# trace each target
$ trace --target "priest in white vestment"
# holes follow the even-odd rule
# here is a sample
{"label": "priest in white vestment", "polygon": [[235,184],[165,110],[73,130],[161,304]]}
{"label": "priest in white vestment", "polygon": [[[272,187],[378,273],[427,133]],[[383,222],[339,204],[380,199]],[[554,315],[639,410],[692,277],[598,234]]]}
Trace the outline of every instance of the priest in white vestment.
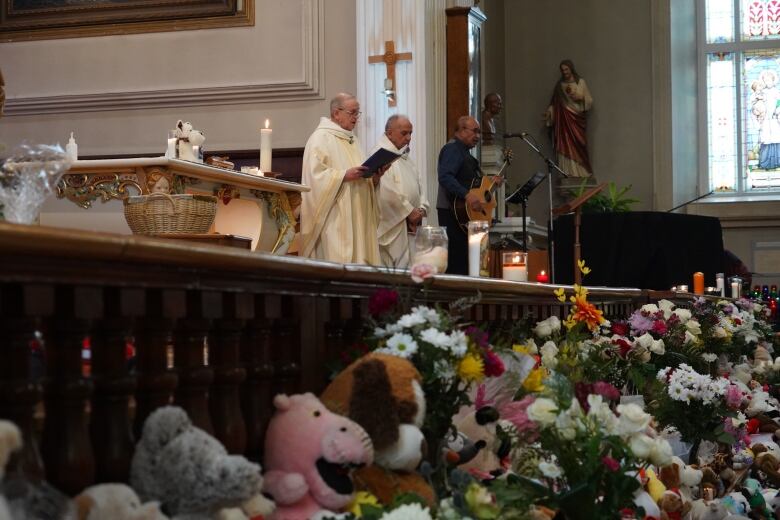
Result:
{"label": "priest in white vestment", "polygon": [[379,249],[383,265],[407,269],[411,262],[410,244],[415,230],[426,216],[429,206],[427,199],[423,195],[419,174],[416,166],[409,156],[409,145],[414,127],[407,117],[402,115],[392,115],[387,121],[384,133],[380,138],[375,149],[384,148],[402,155],[400,159],[394,161],[383,177],[379,190],[380,223],[378,229]]}
{"label": "priest in white vestment", "polygon": [[331,100],[330,118],[321,118],[319,125],[307,142],[304,153],[302,171],[302,184],[311,187],[311,192],[302,192],[301,219],[301,256],[336,262],[381,265],[376,231],[379,219],[375,190],[383,171],[378,172],[369,178],[365,178],[364,156],[353,132],[361,112],[358,101],[351,94],[340,94]]}

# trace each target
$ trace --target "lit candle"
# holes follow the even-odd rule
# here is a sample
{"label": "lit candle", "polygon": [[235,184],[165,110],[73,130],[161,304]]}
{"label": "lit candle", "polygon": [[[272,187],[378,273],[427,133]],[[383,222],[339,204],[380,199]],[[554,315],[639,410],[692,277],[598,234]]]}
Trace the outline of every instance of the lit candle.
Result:
{"label": "lit candle", "polygon": [[718,290],[721,297],[725,297],[725,284],[724,282],[725,278],[724,273],[716,273],[716,287]]}
{"label": "lit candle", "polygon": [[549,278],[545,271],[543,269],[537,276],[536,278],[537,282],[542,283],[547,283],[549,282]]}
{"label": "lit candle", "polygon": [[704,276],[702,272],[697,272],[693,274],[693,290],[694,294],[700,295],[704,294]]}
{"label": "lit candle", "polygon": [[469,272],[469,276],[480,277],[480,266],[482,243],[483,239],[487,236],[487,232],[479,232],[468,235],[468,250]]}
{"label": "lit candle", "polygon": [[176,149],[177,139],[175,135],[175,131],[169,129],[168,133],[166,154],[166,158],[177,158]]}
{"label": "lit candle", "polygon": [[732,281],[731,284],[731,297],[737,300],[740,296],[740,289],[739,285],[740,285],[738,281]]}
{"label": "lit candle", "polygon": [[265,128],[261,129],[260,150],[260,170],[263,172],[272,172],[272,146],[271,142],[272,134],[272,129],[268,127],[271,125],[267,118],[265,121]]}
{"label": "lit candle", "polygon": [[688,292],[689,288],[688,285],[684,284],[682,284],[678,286],[677,290],[680,292]]}
{"label": "lit candle", "polygon": [[517,252],[503,252],[502,273],[503,280],[520,281],[526,282],[528,278],[525,253]]}
{"label": "lit candle", "polygon": [[434,246],[434,247],[426,251],[416,253],[414,259],[413,264],[428,264],[433,266],[437,269],[437,273],[442,273],[446,272],[448,261],[448,252],[447,248],[440,246]]}

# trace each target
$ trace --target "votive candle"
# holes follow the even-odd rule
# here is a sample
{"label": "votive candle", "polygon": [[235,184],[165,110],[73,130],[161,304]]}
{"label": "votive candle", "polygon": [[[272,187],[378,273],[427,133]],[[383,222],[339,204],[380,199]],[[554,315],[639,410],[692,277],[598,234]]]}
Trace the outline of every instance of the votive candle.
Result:
{"label": "votive candle", "polygon": [[504,252],[502,255],[502,277],[504,280],[517,281],[522,281],[524,282],[528,280],[528,275],[526,261],[526,254],[523,252]]}
{"label": "votive candle", "polygon": [[542,283],[548,283],[549,281],[549,277],[546,272],[543,269],[537,276],[536,278],[537,282]]}
{"label": "votive candle", "polygon": [[260,138],[260,169],[263,173],[272,171],[272,130],[270,127],[270,122],[267,118],[265,121],[265,127],[260,130],[261,135]]}

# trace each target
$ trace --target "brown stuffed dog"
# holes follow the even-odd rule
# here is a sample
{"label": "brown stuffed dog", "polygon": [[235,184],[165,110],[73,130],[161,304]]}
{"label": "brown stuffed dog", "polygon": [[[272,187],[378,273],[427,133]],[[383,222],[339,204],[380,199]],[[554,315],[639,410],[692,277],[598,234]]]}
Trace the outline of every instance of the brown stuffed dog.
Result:
{"label": "brown stuffed dog", "polygon": [[383,354],[371,353],[360,358],[336,376],[320,397],[323,404],[334,412],[348,417],[362,426],[370,436],[375,450],[375,464],[354,472],[353,479],[357,487],[373,493],[382,503],[389,504],[396,495],[403,493],[415,493],[432,505],[436,502],[433,490],[416,470],[424,454],[424,436],[420,430],[425,414],[425,403],[420,374],[411,362],[400,357]]}

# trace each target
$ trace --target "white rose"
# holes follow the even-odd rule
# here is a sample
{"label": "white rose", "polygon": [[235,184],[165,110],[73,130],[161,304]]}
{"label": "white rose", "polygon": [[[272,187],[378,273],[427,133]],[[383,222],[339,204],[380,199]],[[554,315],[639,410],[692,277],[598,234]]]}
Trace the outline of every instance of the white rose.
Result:
{"label": "white rose", "polygon": [[674,303],[665,299],[663,299],[658,302],[658,308],[664,312],[664,319],[668,319],[671,315],[671,314],[675,307]]}
{"label": "white rose", "polygon": [[696,342],[696,337],[689,331],[687,329],[685,333],[684,344],[687,345],[692,342]]}
{"label": "white rose", "polygon": [[650,454],[650,459],[651,463],[658,467],[666,466],[672,462],[673,452],[672,448],[666,439],[656,438]]}
{"label": "white rose", "polygon": [[651,418],[650,414],[646,413],[640,406],[632,403],[618,405],[617,410],[619,417],[618,430],[621,434],[626,435],[642,432],[647,428],[650,422]]}
{"label": "white rose", "polygon": [[648,459],[655,445],[654,440],[648,436],[643,434],[638,434],[632,436],[629,442],[629,446],[633,454],[640,459]]}
{"label": "white rose", "polygon": [[548,337],[554,333],[561,331],[561,324],[560,319],[556,316],[551,316],[544,320],[537,323],[533,330],[534,334],[540,338],[544,338]]}
{"label": "white rose", "polygon": [[648,350],[652,347],[653,341],[653,337],[648,333],[646,333],[636,338],[635,343],[643,347]]}
{"label": "white rose", "polygon": [[692,315],[689,309],[679,308],[673,311],[673,315],[674,314],[679,318],[681,323],[685,323],[690,319]]}
{"label": "white rose", "polygon": [[558,362],[556,356],[559,350],[553,341],[547,341],[540,350],[542,364],[548,368],[553,369],[557,366]]}
{"label": "white rose", "polygon": [[548,426],[554,423],[557,417],[558,408],[555,402],[548,398],[538,398],[526,409],[527,416],[533,421],[544,427]]}
{"label": "white rose", "polygon": [[641,307],[641,311],[653,314],[657,313],[659,310],[658,306],[654,304],[646,304]]}
{"label": "white rose", "polygon": [[690,319],[690,320],[686,322],[686,329],[695,335],[699,336],[702,332],[700,324],[697,320],[693,319]]}
{"label": "white rose", "polygon": [[719,326],[715,326],[713,330],[713,337],[718,338],[725,338],[727,335],[726,331],[723,327]]}
{"label": "white rose", "polygon": [[665,351],[665,345],[663,341],[664,340],[658,339],[660,340],[654,340],[652,346],[650,347],[650,351],[658,355],[664,355]]}

